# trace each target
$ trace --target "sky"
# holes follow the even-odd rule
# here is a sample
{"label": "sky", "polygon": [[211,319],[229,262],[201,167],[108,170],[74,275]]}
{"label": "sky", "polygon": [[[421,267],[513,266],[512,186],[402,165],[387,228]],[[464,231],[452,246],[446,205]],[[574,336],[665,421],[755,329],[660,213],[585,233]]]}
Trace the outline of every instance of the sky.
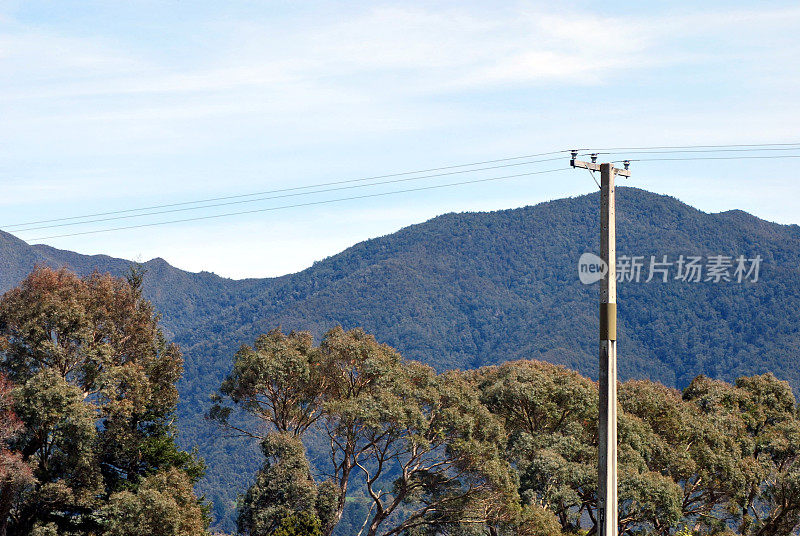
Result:
{"label": "sky", "polygon": [[[143,261],[157,256],[184,270],[213,272],[231,278],[275,276],[298,271],[357,242],[386,234],[443,213],[513,208],[592,192],[597,188],[588,173],[570,170],[505,180],[95,234],[45,238],[101,228],[283,206],[566,166],[567,160],[469,174],[84,225],[23,231],[14,224],[281,189],[574,148],[777,143],[800,143],[800,6],[795,2],[420,2],[10,1],[0,3],[0,227],[27,241],[90,254],[100,253]],[[708,213],[738,208],[782,224],[800,224],[800,185],[792,158],[763,160],[632,162],[632,178],[622,183],[674,196]]]}

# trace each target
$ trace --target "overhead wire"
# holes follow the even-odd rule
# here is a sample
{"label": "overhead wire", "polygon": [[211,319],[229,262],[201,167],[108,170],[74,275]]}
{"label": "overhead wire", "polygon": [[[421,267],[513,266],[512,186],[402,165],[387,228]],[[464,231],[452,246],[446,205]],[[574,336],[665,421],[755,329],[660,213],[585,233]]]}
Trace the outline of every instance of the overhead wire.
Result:
{"label": "overhead wire", "polygon": [[135,208],[93,213],[77,216],[32,221],[14,224],[0,225],[0,228],[7,229],[31,225],[88,218],[102,216],[181,206],[195,204],[271,194],[360,182],[425,173],[497,163],[536,157],[553,155],[568,152],[568,150],[558,150],[504,158],[463,164],[458,164],[418,170],[371,176],[352,179],[340,180],[319,183],[308,185],[283,188],[249,193],[215,197],[196,200],[147,206]]}
{"label": "overhead wire", "polygon": [[788,147],[766,148],[716,149],[697,149],[675,150],[653,150],[647,151],[643,150],[621,151],[596,151],[586,152],[581,156],[598,155],[629,154],[686,154],[709,153],[746,153],[759,152],[757,153],[772,152],[797,151],[800,150],[800,144]]}
{"label": "overhead wire", "polygon": [[[284,188],[248,193],[111,211],[61,218],[48,219],[8,225],[3,228],[20,232],[47,229],[197,210],[299,196],[309,195],[412,181],[554,161],[561,157],[540,159],[479,168],[478,166],[571,152],[573,150],[556,150],[519,156],[403,172]],[[773,143],[769,144],[745,144],[619,147],[592,149],[583,148],[577,150],[591,155],[604,154],[638,154],[645,155],[676,154],[693,154],[685,157],[628,158],[612,162],[766,159],[800,158],[800,155],[772,154],[740,154],[728,156],[699,156],[695,153],[734,153],[770,152],[800,150],[800,143]],[[479,179],[386,192],[315,201],[242,211],[100,229],[35,238],[28,240],[41,240],[163,225],[174,223],[212,219],[242,214],[246,214],[339,202],[349,200],[383,196],[499,180],[553,172],[568,168],[561,168],[553,170],[537,171],[505,176]],[[36,227],[25,227],[41,223],[55,223]],[[90,219],[100,216],[111,216],[106,218]],[[316,189],[327,186],[336,186],[332,188]]]}
{"label": "overhead wire", "polygon": [[387,192],[383,192],[333,199],[315,201],[243,211],[166,221],[103,229],[56,235],[27,239],[31,242],[35,241],[116,231],[123,230],[158,226],[185,222],[215,219],[238,215],[266,212],[292,208],[311,206],[354,200],[379,197],[421,191],[502,180],[569,170],[569,167],[529,172],[519,174],[434,185]]}
{"label": "overhead wire", "polygon": [[700,157],[677,157],[649,158],[614,160],[615,163],[628,161],[629,162],[667,161],[680,161],[703,160],[731,160],[754,159],[783,159],[800,158],[800,155],[738,155],[740,156]]}
{"label": "overhead wire", "polygon": [[561,160],[562,157],[512,163],[480,168],[476,168],[426,175],[407,177],[355,185],[341,186],[304,192],[294,192],[250,199],[242,199],[198,206],[177,208],[133,214],[119,215],[80,221],[75,221],[15,229],[14,232],[25,232],[29,231],[83,225],[101,222],[144,217],[169,213],[192,211],[225,206],[259,202],[269,200],[331,192],[345,190],[422,180],[460,174],[514,167]]}
{"label": "overhead wire", "polygon": [[644,150],[667,149],[707,149],[720,148],[718,149],[741,147],[746,148],[769,147],[778,147],[785,146],[800,145],[800,142],[794,142],[790,143],[742,144],[699,145],[667,146],[652,146],[630,147],[619,147],[601,148],[583,147],[578,150],[599,152],[602,151],[625,151]]}
{"label": "overhead wire", "polygon": [[[46,223],[63,222],[105,216],[192,205],[252,197],[352,183],[363,182],[381,179],[456,169],[564,153],[569,153],[569,149],[561,149],[518,156],[437,167],[418,170],[371,176],[352,179],[332,181],[314,184],[232,195],[207,198],[195,200],[146,206],[135,208],[92,213],[76,216],[46,219],[2,225],[0,228],[11,230],[21,227]],[[588,154],[609,154],[605,151],[641,151],[647,153],[665,149],[675,149],[677,153],[689,152],[761,151],[793,150],[795,145],[800,150],[800,142],[795,143],[739,144],[631,147],[591,148],[577,149]],[[671,151],[658,151],[666,153]]]}

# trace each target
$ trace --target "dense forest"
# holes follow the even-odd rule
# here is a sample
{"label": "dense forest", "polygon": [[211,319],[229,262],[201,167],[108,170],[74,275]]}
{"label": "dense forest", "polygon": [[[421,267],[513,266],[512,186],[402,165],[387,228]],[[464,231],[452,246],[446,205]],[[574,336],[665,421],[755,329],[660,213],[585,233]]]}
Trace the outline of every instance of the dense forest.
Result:
{"label": "dense forest", "polygon": [[[596,378],[597,289],[578,282],[576,261],[585,251],[597,251],[598,195],[594,194],[517,209],[488,213],[448,214],[387,236],[360,243],[301,272],[279,278],[232,281],[207,273],[186,273],[157,258],[144,264],[143,292],[160,314],[165,338],[181,346],[185,373],[178,383],[177,444],[187,451],[196,445],[208,468],[196,487],[213,505],[215,527],[233,532],[237,523],[237,497],[248,489],[264,460],[260,439],[232,437],[205,417],[214,405],[210,397],[231,372],[236,351],[277,327],[310,332],[317,343],[332,326],[361,327],[408,358],[433,366],[438,375],[452,369],[471,370],[522,359],[561,364],[591,379]],[[618,188],[618,254],[675,258],[680,255],[763,257],[759,281],[688,282],[675,280],[619,284],[620,379],[651,379],[671,388],[686,389],[699,374],[729,382],[770,372],[796,390],[800,387],[800,317],[800,227],[771,224],[739,211],[708,215],[669,197],[630,188]],[[37,262],[55,267],[68,266],[84,276],[97,269],[120,277],[130,271],[130,262],[103,256],[85,256],[41,245],[31,246],[0,231],[0,290],[7,290],[18,284]],[[364,517],[357,512],[363,500],[354,496],[343,513],[343,521],[360,527]],[[327,456],[318,439],[306,441],[311,466],[320,466]],[[232,416],[249,429],[260,421],[241,409]],[[269,247],[268,235],[258,247]]]}
{"label": "dense forest", "polygon": [[[253,536],[328,536],[339,534],[418,536],[591,536],[597,533],[597,440],[598,390],[595,382],[564,366],[535,360],[518,360],[467,370],[436,371],[432,366],[408,359],[359,328],[334,327],[316,345],[312,333],[272,330],[238,349],[205,417],[227,433],[249,437],[261,446],[261,465],[237,503],[236,533]],[[0,300],[0,535],[39,536],[208,536],[210,504],[192,490],[205,469],[202,460],[176,446],[174,421],[182,363],[180,348],[162,335],[154,309],[141,295],[142,272],[134,267],[125,279],[97,273],[82,278],[64,268],[39,267]],[[625,536],[715,535],[784,536],[800,530],[800,412],[789,384],[769,374],[740,377],[732,384],[698,375],[682,392],[648,380],[629,380],[619,385],[620,535]]]}

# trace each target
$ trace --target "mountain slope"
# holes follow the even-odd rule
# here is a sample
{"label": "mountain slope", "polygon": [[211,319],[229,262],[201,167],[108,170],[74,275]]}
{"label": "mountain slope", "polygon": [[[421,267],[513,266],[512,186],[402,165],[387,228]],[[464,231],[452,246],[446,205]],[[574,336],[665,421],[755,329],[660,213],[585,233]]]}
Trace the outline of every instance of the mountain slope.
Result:
{"label": "mountain slope", "polygon": [[[317,336],[334,325],[362,326],[410,358],[422,360],[440,369],[474,367],[524,357],[561,363],[594,377],[597,369],[597,287],[579,283],[576,263],[582,252],[599,250],[598,226],[599,196],[594,194],[517,209],[487,213],[448,214],[387,236],[360,243],[301,272],[273,279],[232,281],[207,273],[193,274],[177,270],[159,259],[147,263],[146,292],[163,315],[165,326],[184,349],[186,365],[178,417],[184,445],[198,444],[210,467],[203,486],[229,524],[236,494],[259,462],[253,446],[224,438],[201,418],[211,394],[228,370],[235,349],[272,327],[312,330]],[[757,283],[632,282],[619,284],[619,368],[621,378],[645,377],[681,387],[699,373],[730,380],[740,375],[771,371],[800,389],[800,227],[771,224],[739,211],[708,215],[671,198],[631,188],[618,188],[618,255],[662,256],[693,255],[763,256],[760,279]],[[88,257],[43,246],[32,246],[0,233],[0,288],[6,288],[23,277],[35,262],[70,265],[84,274],[95,267],[119,274],[127,270],[128,262],[101,256]]]}
{"label": "mountain slope", "polygon": [[[146,272],[144,283],[145,293],[162,316],[162,325],[167,333],[171,335],[178,331],[189,329],[208,314],[217,312],[234,303],[249,298],[254,291],[268,280],[253,279],[240,281],[223,278],[209,272],[191,273],[173,267],[161,258],[156,258],[142,264]],[[93,271],[108,272],[118,276],[125,276],[135,263],[131,261],[102,255],[84,255],[43,245],[29,245],[10,234],[0,231],[0,293],[14,286],[30,272],[37,263],[58,267],[65,266],[83,275],[89,274]]]}
{"label": "mountain slope", "polygon": [[[594,374],[597,288],[579,284],[576,261],[583,251],[598,251],[597,194],[501,212],[445,215],[390,235],[361,243],[300,273],[273,280],[251,298],[225,310],[192,328],[221,336],[220,342],[244,342],[279,323],[286,329],[309,329],[318,334],[333,324],[361,325],[402,350],[405,356],[432,363],[439,368],[470,367],[565,349],[568,355],[550,356],[585,373]],[[670,385],[684,385],[699,372],[716,372],[699,366],[698,351],[726,364],[718,369],[730,376],[765,366],[756,348],[778,343],[777,336],[798,334],[781,320],[797,318],[789,305],[797,298],[800,252],[800,227],[771,224],[738,211],[707,215],[673,199],[629,188],[618,189],[618,255],[718,255],[764,256],[759,283],[660,282],[620,284],[620,346],[630,350],[620,373],[626,377],[646,375]],[[189,348],[209,342],[186,331],[177,338]],[[758,331],[747,327],[765,323],[778,307],[779,315]],[[800,387],[798,371],[786,371],[788,380]],[[658,320],[670,320],[679,332],[668,331]]]}

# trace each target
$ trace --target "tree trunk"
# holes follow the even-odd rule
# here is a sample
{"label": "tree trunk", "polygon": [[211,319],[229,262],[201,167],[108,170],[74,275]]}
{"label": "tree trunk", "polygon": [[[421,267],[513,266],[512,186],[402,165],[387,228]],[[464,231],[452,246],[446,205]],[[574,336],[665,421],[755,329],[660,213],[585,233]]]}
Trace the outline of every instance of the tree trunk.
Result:
{"label": "tree trunk", "polygon": [[367,533],[367,536],[376,536],[380,524],[383,520],[379,520],[376,515],[376,517],[372,522]]}
{"label": "tree trunk", "polygon": [[[352,465],[348,462],[342,469],[342,475],[339,481],[339,491],[340,495],[337,502],[337,508],[332,520],[323,530],[323,536],[331,536],[342,517],[346,502],[346,496],[348,485],[349,475],[352,469]],[[4,536],[1,533],[0,536]]]}

